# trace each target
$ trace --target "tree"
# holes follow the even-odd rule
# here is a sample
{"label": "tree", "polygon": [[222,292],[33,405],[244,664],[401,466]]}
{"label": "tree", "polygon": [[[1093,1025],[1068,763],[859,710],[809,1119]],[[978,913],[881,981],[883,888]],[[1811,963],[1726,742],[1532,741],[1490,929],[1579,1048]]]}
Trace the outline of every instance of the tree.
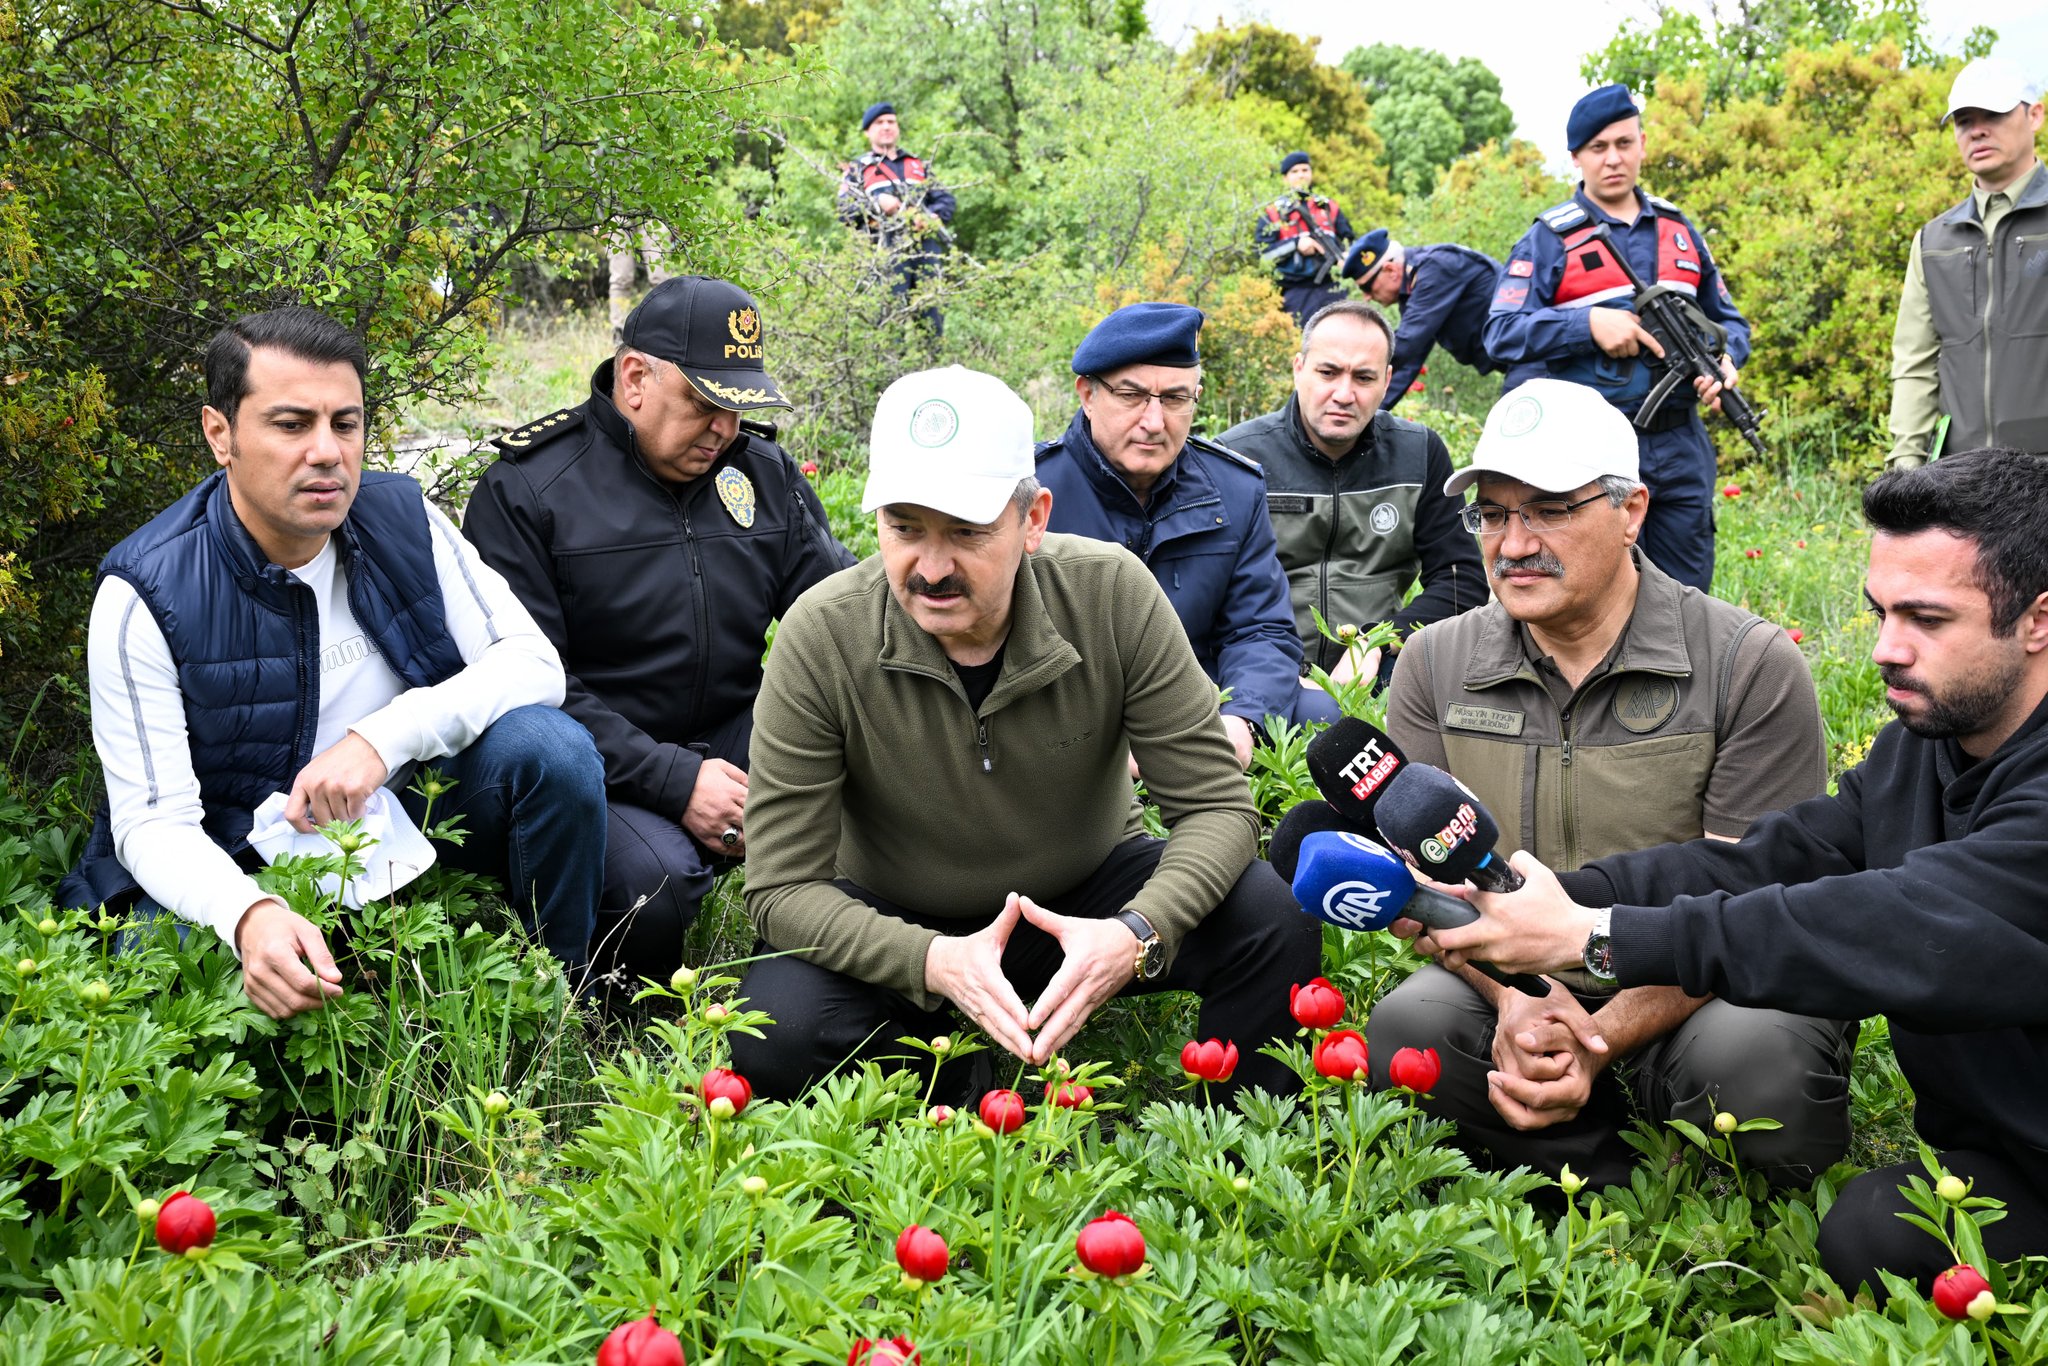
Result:
{"label": "tree", "polygon": [[1363,86],[1371,103],[1376,127],[1389,150],[1389,183],[1397,192],[1428,193],[1438,172],[1460,156],[1508,136],[1515,123],[1502,97],[1499,79],[1484,64],[1473,58],[1452,59],[1430,49],[1379,44],[1352,49],[1339,65]]}

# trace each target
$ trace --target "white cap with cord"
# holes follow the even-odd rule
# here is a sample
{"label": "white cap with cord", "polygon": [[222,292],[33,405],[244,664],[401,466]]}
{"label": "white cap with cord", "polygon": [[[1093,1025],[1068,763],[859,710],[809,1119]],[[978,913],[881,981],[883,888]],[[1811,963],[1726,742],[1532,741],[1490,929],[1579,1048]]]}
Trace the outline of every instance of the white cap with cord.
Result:
{"label": "white cap with cord", "polygon": [[1609,474],[1640,483],[1640,461],[1636,431],[1628,419],[1592,387],[1549,378],[1528,380],[1502,397],[1489,412],[1470,464],[1454,473],[1445,483],[1444,494],[1457,497],[1484,473],[1515,479],[1545,493],[1566,493]]}
{"label": "white cap with cord", "polygon": [[997,521],[1021,480],[1035,473],[1033,418],[1028,405],[999,378],[958,365],[906,374],[892,383],[879,398],[871,427],[869,471],[861,503],[863,514],[891,505],[917,505],[981,526]]}

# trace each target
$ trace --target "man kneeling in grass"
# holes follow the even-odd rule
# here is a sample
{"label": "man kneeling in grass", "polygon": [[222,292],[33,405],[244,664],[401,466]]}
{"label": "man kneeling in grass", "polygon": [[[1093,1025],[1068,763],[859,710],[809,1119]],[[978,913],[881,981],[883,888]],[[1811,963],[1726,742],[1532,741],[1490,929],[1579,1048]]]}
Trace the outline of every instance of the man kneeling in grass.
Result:
{"label": "man kneeling in grass", "polygon": [[[1234,1040],[1242,1058],[1231,1088],[1298,1089],[1294,1074],[1256,1049],[1292,1031],[1287,988],[1318,973],[1321,930],[1255,852],[1258,818],[1207,679],[1165,594],[1141,561],[1119,545],[1046,533],[1052,498],[1035,480],[1030,409],[996,378],[955,367],[900,378],[877,404],[863,511],[877,513],[880,554],[805,593],[781,624],[755,710],[746,899],[764,951],[794,951],[752,967],[741,993],[775,1020],[762,1039],[733,1038],[734,1064],[766,1095],[788,1098],[840,1066],[901,1055],[897,1037],[943,1034],[966,1017],[1024,1063],[1045,1064],[1111,996],[1183,989],[1202,995],[1199,1035]],[[1146,838],[1127,772],[1135,754],[1171,835]],[[971,1098],[975,1078],[959,1070],[945,1082],[950,1098]]]}

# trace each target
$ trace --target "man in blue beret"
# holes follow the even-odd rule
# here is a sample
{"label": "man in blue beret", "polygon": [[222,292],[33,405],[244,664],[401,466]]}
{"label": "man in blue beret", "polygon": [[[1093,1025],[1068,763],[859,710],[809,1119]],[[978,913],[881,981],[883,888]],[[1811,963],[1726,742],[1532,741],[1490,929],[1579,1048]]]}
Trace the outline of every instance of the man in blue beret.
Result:
{"label": "man in blue beret", "polygon": [[1255,243],[1262,260],[1273,269],[1286,306],[1300,325],[1323,306],[1342,300],[1344,292],[1333,278],[1354,233],[1341,208],[1329,197],[1312,194],[1313,170],[1307,152],[1293,151],[1281,161],[1281,171],[1288,192],[1260,210],[1255,232]]}
{"label": "man in blue beret", "polygon": [[1037,478],[1054,493],[1050,530],[1122,543],[1148,565],[1170,600],[1207,675],[1230,692],[1220,710],[1241,764],[1249,765],[1257,725],[1270,715],[1292,722],[1335,719],[1338,709],[1325,693],[1301,687],[1302,653],[1266,502],[1265,479],[1258,464],[1218,444],[1190,435],[1202,381],[1198,343],[1203,313],[1177,303],[1143,302],[1116,309],[1087,335],[1071,359],[1080,406],[1065,433],[1037,449]]}
{"label": "man in blue beret", "polygon": [[[939,278],[942,248],[952,241],[949,225],[957,208],[954,196],[933,178],[929,162],[901,149],[899,119],[893,104],[881,101],[866,108],[860,124],[870,149],[845,166],[837,197],[840,220],[865,233],[885,255],[893,296],[906,305],[920,283]],[[936,304],[929,304],[918,313],[935,334],[943,333],[943,317]]]}
{"label": "man in blue beret", "polygon": [[1432,348],[1440,344],[1457,360],[1483,374],[1502,368],[1486,353],[1481,335],[1489,313],[1501,267],[1491,256],[1453,243],[1406,248],[1382,226],[1363,235],[1348,249],[1338,273],[1356,283],[1366,298],[1381,306],[1394,305],[1400,309],[1391,362],[1391,375],[1379,407],[1390,412],[1419,379]]}
{"label": "man in blue beret", "polygon": [[[1499,279],[1482,337],[1487,354],[1507,368],[1504,393],[1533,377],[1548,376],[1593,386],[1636,422],[1642,479],[1652,494],[1640,546],[1659,569],[1684,584],[1709,592],[1714,568],[1713,488],[1717,457],[1694,400],[1718,409],[1720,390],[1733,385],[1750,349],[1750,331],[1698,231],[1674,205],[1637,187],[1646,146],[1639,111],[1627,87],[1609,84],[1577,102],[1568,120],[1568,143],[1582,178],[1571,200],[1543,212],[1516,246]],[[1727,333],[1722,382],[1680,387],[1651,415],[1639,411],[1659,372],[1660,346],[1633,312],[1633,290],[1611,252],[1619,248],[1642,281],[1674,290]]]}

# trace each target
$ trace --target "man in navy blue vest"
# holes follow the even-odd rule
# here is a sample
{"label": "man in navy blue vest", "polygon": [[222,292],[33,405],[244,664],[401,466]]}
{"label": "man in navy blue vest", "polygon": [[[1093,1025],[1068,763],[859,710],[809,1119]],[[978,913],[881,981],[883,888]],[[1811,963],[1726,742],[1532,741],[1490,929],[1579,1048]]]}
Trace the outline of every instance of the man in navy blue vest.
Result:
{"label": "man in navy blue vest", "polygon": [[[518,600],[408,477],[363,471],[366,351],[356,334],[309,308],[285,308],[237,318],[208,344],[202,431],[221,468],[114,548],[101,564],[88,644],[95,743],[105,771],[109,800],[62,892],[65,903],[165,910],[215,931],[241,958],[248,998],[272,1018],[289,1018],[341,994],[341,974],[319,929],[252,881],[254,810],[275,793],[288,793],[282,816],[301,831],[362,816],[381,788],[402,789],[415,766],[430,763],[454,782],[434,804],[434,818],[461,817],[468,838],[440,854],[465,868],[499,877],[541,942],[572,970],[584,962],[602,881],[605,831],[602,768],[588,732],[558,709],[566,685],[559,657]],[[403,799],[416,820],[423,814],[417,793]]]}

